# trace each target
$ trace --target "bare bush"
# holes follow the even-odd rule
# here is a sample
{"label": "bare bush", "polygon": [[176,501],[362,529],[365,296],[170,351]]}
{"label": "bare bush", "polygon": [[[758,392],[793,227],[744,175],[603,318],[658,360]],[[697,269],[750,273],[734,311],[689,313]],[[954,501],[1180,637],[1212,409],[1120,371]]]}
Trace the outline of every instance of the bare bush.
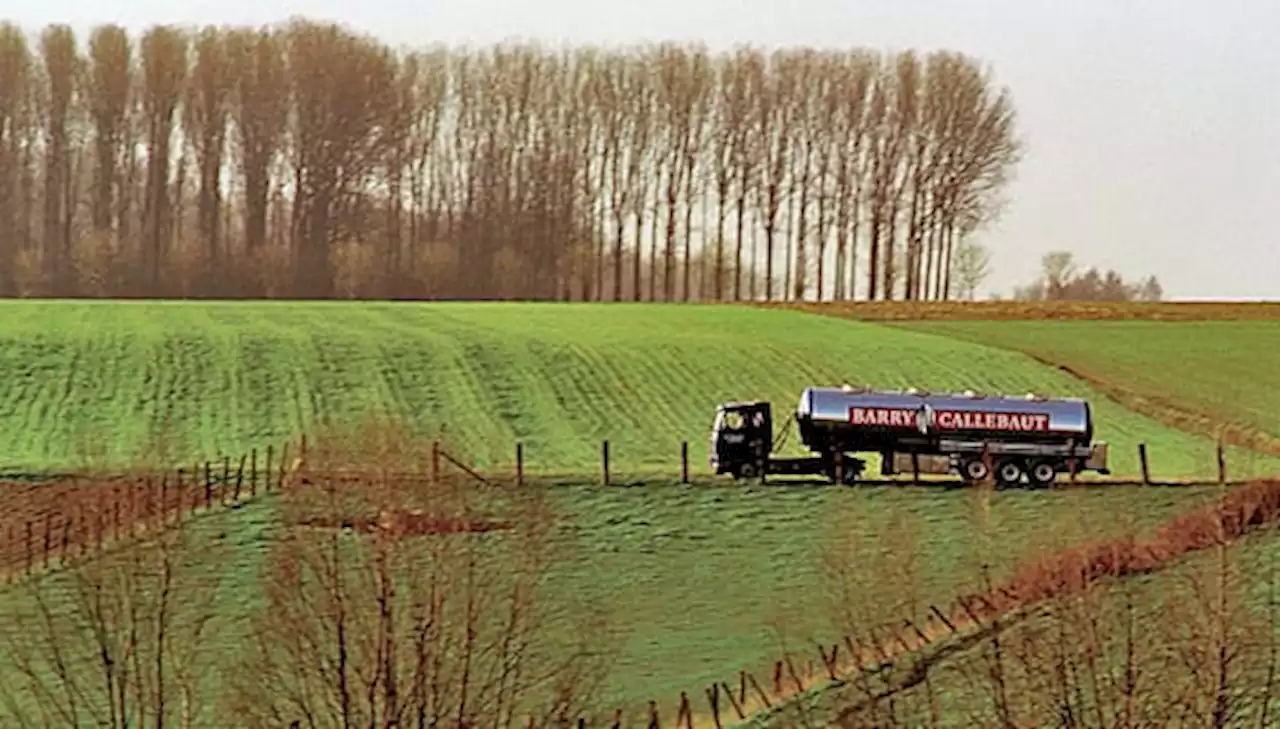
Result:
{"label": "bare bush", "polygon": [[18,587],[4,603],[0,638],[7,664],[0,688],[6,726],[108,727],[115,729],[217,724],[201,713],[211,708],[211,682],[218,677],[208,663],[217,640],[211,628],[218,585],[217,571],[196,573],[183,551],[187,546],[182,530],[169,530],[150,540],[93,559],[70,570],[39,575]]}
{"label": "bare bush", "polygon": [[[311,448],[299,487],[284,497],[283,514],[291,526],[272,550],[269,572],[264,576],[265,606],[252,623],[252,644],[239,671],[234,709],[237,720],[251,726],[347,727],[360,726],[542,727],[589,713],[608,664],[604,618],[569,595],[549,593],[548,573],[564,554],[556,535],[556,517],[540,490],[529,488],[516,491],[452,477],[432,480],[388,471],[389,462],[402,468],[430,449],[410,448],[402,430],[369,429],[364,438],[349,436]],[[364,475],[352,481],[336,476],[336,459]]]}

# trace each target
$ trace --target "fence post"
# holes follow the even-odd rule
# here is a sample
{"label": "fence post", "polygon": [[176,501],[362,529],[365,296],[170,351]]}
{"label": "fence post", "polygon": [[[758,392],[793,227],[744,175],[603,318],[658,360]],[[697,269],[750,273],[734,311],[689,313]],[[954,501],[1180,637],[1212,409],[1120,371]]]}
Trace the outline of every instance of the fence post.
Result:
{"label": "fence post", "polygon": [[224,454],[223,463],[223,472],[221,481],[219,485],[219,499],[220,503],[224,503],[230,480],[230,457]]}
{"label": "fence post", "polygon": [[1070,483],[1075,484],[1077,479],[1078,461],[1075,455],[1076,445],[1074,439],[1068,439],[1068,450],[1070,454],[1068,458],[1069,476]]}
{"label": "fence post", "polygon": [[1218,477],[1218,483],[1225,486],[1227,479],[1227,467],[1224,442],[1220,433],[1216,446],[1216,453]]}
{"label": "fence post", "polygon": [[713,682],[706,690],[706,693],[716,729],[723,729],[722,721],[720,716],[719,685]]}
{"label": "fence post", "polygon": [[524,450],[522,442],[516,442],[516,486],[519,487],[523,485],[524,465]]}
{"label": "fence post", "polygon": [[250,458],[250,498],[256,497],[257,473],[257,450],[255,446],[251,451]]}
{"label": "fence post", "polygon": [[168,503],[167,498],[168,487],[167,480],[167,474],[162,479],[160,495],[160,505],[159,509],[160,517],[160,523],[162,526],[167,524],[167,516],[166,511]]}
{"label": "fence post", "polygon": [[609,452],[609,440],[602,440],[601,453],[602,477],[603,485],[610,486]]}
{"label": "fence post", "polygon": [[282,447],[279,457],[279,464],[277,482],[277,490],[283,489],[288,460],[289,446],[287,440]]}
{"label": "fence post", "polygon": [[204,466],[205,476],[204,482],[205,486],[205,506],[206,510],[211,509],[212,497],[212,480],[210,462],[206,461]]}
{"label": "fence post", "polygon": [[271,479],[274,450],[273,444],[268,444],[266,449],[264,467],[263,473],[264,477],[264,493],[270,493],[271,489]]}
{"label": "fence post", "polygon": [[240,499],[241,489],[244,477],[246,461],[249,454],[242,454],[237,471],[234,491],[233,496],[233,502],[239,502]]}
{"label": "fence post", "polygon": [[1147,447],[1146,443],[1139,443],[1138,448],[1143,485],[1150,485],[1151,481],[1149,467]]}
{"label": "fence post", "polygon": [[681,448],[681,480],[682,484],[689,484],[689,462],[688,441],[682,441]]}

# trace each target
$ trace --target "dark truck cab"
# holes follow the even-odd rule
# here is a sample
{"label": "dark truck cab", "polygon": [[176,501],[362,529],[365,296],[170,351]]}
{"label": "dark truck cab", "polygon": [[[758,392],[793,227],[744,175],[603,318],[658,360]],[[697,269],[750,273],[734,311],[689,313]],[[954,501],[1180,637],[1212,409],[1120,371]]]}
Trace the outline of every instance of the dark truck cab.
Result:
{"label": "dark truck cab", "polygon": [[715,475],[729,475],[736,479],[751,479],[773,474],[780,475],[821,475],[834,482],[853,483],[865,467],[865,461],[845,454],[834,452],[805,457],[780,457],[772,455],[775,446],[771,403],[763,401],[728,402],[718,406],[711,433],[710,464]]}

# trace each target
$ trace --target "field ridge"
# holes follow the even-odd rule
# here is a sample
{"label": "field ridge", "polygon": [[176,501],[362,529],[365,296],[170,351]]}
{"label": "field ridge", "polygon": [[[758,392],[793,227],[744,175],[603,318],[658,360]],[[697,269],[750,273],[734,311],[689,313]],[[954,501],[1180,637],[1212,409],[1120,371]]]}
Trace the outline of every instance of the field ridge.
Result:
{"label": "field ridge", "polygon": [[870,322],[900,321],[988,321],[1031,320],[1081,321],[1156,321],[1179,322],[1206,321],[1280,321],[1280,301],[1210,302],[1087,302],[1065,301],[854,301],[848,302],[747,302],[748,306],[765,309],[791,310]]}

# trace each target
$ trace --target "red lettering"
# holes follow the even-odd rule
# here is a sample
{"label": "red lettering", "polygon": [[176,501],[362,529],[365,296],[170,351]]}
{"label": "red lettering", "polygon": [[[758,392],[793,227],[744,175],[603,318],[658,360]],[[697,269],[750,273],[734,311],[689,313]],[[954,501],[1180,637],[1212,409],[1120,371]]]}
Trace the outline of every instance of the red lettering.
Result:
{"label": "red lettering", "polygon": [[1047,414],[1024,414],[972,411],[963,411],[944,410],[936,412],[934,423],[939,430],[993,430],[1016,431],[1048,431],[1050,419]]}

